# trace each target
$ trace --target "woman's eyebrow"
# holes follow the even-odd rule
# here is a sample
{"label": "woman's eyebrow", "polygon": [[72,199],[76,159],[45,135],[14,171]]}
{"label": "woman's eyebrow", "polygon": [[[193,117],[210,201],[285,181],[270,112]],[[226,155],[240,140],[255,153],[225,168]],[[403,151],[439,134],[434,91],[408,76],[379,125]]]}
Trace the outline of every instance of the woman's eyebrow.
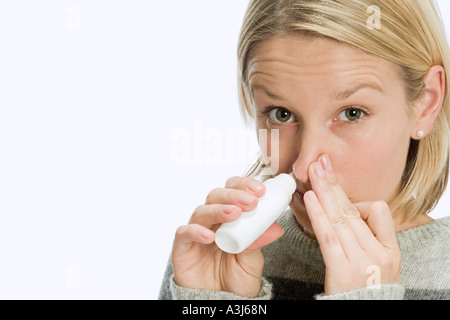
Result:
{"label": "woman's eyebrow", "polygon": [[353,88],[347,89],[336,94],[334,96],[332,100],[338,101],[342,101],[347,99],[358,92],[359,91],[366,88],[371,89],[384,93],[383,89],[377,84],[373,82],[362,82],[360,83],[359,83],[355,86]]}
{"label": "woman's eyebrow", "polygon": [[[360,82],[355,86],[349,89],[347,89],[338,93],[333,96],[332,100],[337,101],[342,101],[347,99],[359,91],[363,89],[372,89],[384,93],[383,89],[377,84],[373,82]],[[261,91],[265,94],[270,98],[276,100],[286,100],[271,91],[261,84],[256,83],[251,86],[251,91],[253,96],[255,91]]]}
{"label": "woman's eyebrow", "polygon": [[251,90],[253,97],[255,91],[261,91],[266,94],[269,98],[276,100],[284,100],[283,98],[275,94],[268,89],[264,86],[260,84],[256,83],[251,86]]}

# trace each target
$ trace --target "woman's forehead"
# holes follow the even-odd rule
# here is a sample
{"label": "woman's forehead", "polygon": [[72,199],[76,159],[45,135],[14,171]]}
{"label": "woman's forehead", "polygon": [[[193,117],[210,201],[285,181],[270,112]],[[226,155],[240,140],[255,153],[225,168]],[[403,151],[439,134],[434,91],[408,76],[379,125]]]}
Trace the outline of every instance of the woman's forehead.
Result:
{"label": "woman's forehead", "polygon": [[396,65],[388,61],[341,44],[337,41],[325,39],[305,39],[301,37],[285,37],[268,40],[260,43],[254,49],[248,63],[248,80],[251,89],[259,88],[266,83],[308,86],[316,83],[339,88],[339,84],[352,87],[361,82],[368,83],[378,87],[382,90],[394,80],[398,82],[401,78]]}

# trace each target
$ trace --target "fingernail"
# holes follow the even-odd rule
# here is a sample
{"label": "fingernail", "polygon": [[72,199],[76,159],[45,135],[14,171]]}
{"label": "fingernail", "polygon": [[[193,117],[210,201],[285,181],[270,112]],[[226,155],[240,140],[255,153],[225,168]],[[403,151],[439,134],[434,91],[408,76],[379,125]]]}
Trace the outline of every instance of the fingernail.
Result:
{"label": "fingernail", "polygon": [[253,202],[255,201],[256,197],[253,196],[247,193],[243,193],[239,198],[239,202],[244,205],[249,205]]}
{"label": "fingernail", "polygon": [[315,172],[313,173],[320,177],[324,177],[325,175],[325,173],[323,169],[321,164],[319,163],[318,163],[314,164],[313,172]]}
{"label": "fingernail", "polygon": [[325,155],[321,157],[321,162],[323,167],[326,171],[331,172],[333,171],[333,167],[332,166],[330,157],[327,155]]}
{"label": "fingernail", "polygon": [[317,197],[313,191],[309,191],[305,194],[305,198],[306,196],[311,202],[316,203],[318,202],[318,198]]}
{"label": "fingernail", "polygon": [[237,206],[229,205],[225,205],[223,208],[223,212],[226,214],[231,214],[236,207]]}
{"label": "fingernail", "polygon": [[262,189],[263,191],[264,186],[263,184],[255,180],[253,180],[248,184],[248,188],[252,191],[256,193],[259,193]]}
{"label": "fingernail", "polygon": [[205,239],[209,239],[213,234],[213,232],[211,230],[203,229],[200,231],[200,235]]}

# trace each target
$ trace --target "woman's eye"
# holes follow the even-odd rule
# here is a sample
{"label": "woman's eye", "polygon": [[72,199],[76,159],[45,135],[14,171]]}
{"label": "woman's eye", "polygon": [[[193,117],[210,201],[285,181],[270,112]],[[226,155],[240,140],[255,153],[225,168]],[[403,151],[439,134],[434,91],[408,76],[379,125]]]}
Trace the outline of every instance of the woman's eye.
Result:
{"label": "woman's eye", "polygon": [[276,122],[277,123],[285,123],[292,122],[295,120],[295,116],[290,112],[284,109],[280,108],[277,108],[270,111],[269,115],[272,121]]}
{"label": "woman's eye", "polygon": [[359,120],[366,115],[366,112],[358,108],[348,108],[339,114],[338,119],[343,121],[350,122],[354,122]]}

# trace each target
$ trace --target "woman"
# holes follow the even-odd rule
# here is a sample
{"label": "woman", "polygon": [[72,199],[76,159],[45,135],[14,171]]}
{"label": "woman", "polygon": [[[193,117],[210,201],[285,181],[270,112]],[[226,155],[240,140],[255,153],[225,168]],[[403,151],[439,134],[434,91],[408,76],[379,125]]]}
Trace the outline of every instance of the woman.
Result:
{"label": "woman", "polygon": [[[212,190],[203,204],[195,210],[188,225],[180,227],[176,232],[171,259],[159,297],[168,299],[450,299],[450,218],[435,221],[427,215],[435,206],[446,188],[448,176],[450,103],[446,70],[450,65],[449,49],[437,7],[432,0],[398,0],[394,1],[344,0],[327,1],[317,0],[252,0],[245,17],[238,49],[241,106],[245,117],[255,123],[257,129],[279,134],[279,145],[268,155],[262,155],[247,177],[236,177],[228,180],[225,187]],[[220,224],[238,219],[240,215],[255,208],[265,189],[262,183],[250,177],[260,174],[265,169],[272,169],[271,175],[294,172],[298,187],[288,211],[248,249],[239,255],[224,254],[214,243],[214,232]],[[271,139],[262,139],[259,144],[271,147]],[[277,166],[270,166],[276,154]]]}

